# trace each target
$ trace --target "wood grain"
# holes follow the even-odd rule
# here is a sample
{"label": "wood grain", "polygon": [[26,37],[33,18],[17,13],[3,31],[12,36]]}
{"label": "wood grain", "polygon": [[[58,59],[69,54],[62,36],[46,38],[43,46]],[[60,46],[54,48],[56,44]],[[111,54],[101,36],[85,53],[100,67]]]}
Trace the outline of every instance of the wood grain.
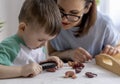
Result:
{"label": "wood grain", "polygon": [[98,65],[114,73],[118,75],[120,75],[120,54],[114,55],[116,56],[112,56],[105,54],[100,54],[95,57],[96,63]]}

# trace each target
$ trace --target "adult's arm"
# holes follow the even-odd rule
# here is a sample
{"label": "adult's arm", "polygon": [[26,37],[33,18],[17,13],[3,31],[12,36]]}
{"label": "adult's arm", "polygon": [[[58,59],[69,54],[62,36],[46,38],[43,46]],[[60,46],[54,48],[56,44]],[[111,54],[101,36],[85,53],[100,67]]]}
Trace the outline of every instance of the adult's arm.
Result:
{"label": "adult's arm", "polygon": [[58,51],[54,49],[50,43],[49,41],[47,44],[47,47],[49,56],[57,56],[61,59],[66,60],[72,59],[71,58],[73,55],[73,50],[71,49],[63,51]]}

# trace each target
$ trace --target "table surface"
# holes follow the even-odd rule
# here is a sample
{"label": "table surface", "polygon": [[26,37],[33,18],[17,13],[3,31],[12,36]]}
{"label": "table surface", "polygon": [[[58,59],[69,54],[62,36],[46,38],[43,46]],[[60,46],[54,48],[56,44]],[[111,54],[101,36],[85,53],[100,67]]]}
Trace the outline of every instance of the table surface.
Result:
{"label": "table surface", "polygon": [[[45,72],[45,71],[35,77],[31,78],[20,78],[8,79],[4,79],[0,80],[0,84],[114,84],[112,83],[116,84],[120,84],[120,76],[117,75],[95,64],[95,60],[93,60],[93,61],[85,63],[84,65],[85,65],[84,69],[78,74],[77,73],[77,77],[76,79],[68,78],[64,78],[65,72],[69,70],[74,70],[66,64],[64,64],[64,67],[60,69],[55,72]],[[97,77],[92,78],[88,78],[85,76],[85,72],[93,72],[97,74]]]}

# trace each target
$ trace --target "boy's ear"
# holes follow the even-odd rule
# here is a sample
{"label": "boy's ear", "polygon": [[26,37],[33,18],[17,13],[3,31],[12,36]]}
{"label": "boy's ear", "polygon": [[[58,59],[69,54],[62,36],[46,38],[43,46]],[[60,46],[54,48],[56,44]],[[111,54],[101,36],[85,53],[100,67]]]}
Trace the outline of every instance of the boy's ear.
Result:
{"label": "boy's ear", "polygon": [[24,31],[26,27],[26,23],[22,22],[20,22],[19,25],[19,31]]}
{"label": "boy's ear", "polygon": [[88,13],[92,5],[92,3],[90,3],[85,7],[84,12],[84,14]]}

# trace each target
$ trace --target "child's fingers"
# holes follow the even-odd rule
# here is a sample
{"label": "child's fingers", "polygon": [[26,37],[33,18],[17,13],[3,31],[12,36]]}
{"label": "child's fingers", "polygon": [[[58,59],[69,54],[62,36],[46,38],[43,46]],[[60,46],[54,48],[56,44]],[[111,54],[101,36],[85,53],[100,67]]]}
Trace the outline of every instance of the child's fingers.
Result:
{"label": "child's fingers", "polygon": [[63,66],[63,62],[62,61],[59,57],[53,56],[51,60],[56,62],[57,64],[57,68],[61,68]]}
{"label": "child's fingers", "polygon": [[39,65],[39,72],[41,73],[43,69],[41,65]]}
{"label": "child's fingers", "polygon": [[36,64],[35,68],[34,66],[32,72],[29,76],[29,77],[33,77],[41,73],[42,71],[42,66],[41,66],[37,64]]}
{"label": "child's fingers", "polygon": [[57,68],[60,68],[61,66],[61,60],[57,58],[54,59],[54,60],[57,64]]}
{"label": "child's fingers", "polygon": [[58,64],[58,68],[59,68],[63,67],[63,61],[61,60],[59,60]]}

